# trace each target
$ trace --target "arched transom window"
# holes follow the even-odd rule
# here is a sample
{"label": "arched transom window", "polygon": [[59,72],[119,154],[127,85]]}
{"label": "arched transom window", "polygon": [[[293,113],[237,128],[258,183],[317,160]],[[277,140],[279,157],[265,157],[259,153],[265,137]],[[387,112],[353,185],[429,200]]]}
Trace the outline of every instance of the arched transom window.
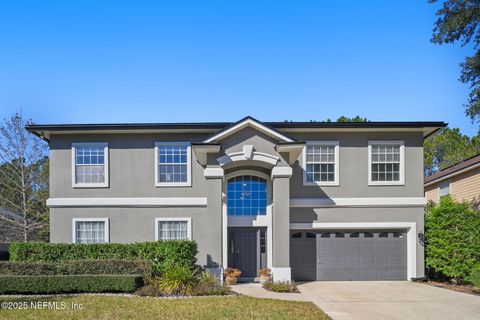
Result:
{"label": "arched transom window", "polygon": [[266,215],[267,197],[267,185],[266,180],[255,176],[245,175],[247,176],[239,176],[228,180],[227,189],[228,215],[239,216]]}

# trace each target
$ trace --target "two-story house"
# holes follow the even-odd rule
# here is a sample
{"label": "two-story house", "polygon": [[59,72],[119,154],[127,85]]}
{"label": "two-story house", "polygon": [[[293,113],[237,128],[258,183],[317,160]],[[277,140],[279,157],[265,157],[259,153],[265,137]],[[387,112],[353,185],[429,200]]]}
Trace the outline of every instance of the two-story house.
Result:
{"label": "two-story house", "polygon": [[199,245],[198,263],[206,267],[219,270],[228,266],[240,268],[243,278],[254,278],[261,267],[270,267],[276,280],[366,280],[410,279],[424,276],[424,249],[422,244],[424,224],[423,163],[423,139],[446,124],[439,122],[374,122],[356,123],[312,122],[263,122],[247,117],[235,123],[100,124],[82,125],[31,125],[27,129],[50,143],[50,225],[51,242],[95,243],[100,242],[132,242],[177,239],[194,239]]}

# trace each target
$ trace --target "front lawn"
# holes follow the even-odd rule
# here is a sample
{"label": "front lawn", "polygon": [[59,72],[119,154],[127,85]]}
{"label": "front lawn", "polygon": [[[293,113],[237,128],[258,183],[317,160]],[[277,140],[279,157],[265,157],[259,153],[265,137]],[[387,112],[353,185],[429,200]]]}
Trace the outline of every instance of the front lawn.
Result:
{"label": "front lawn", "polygon": [[[324,313],[310,302],[301,302],[260,299],[243,296],[211,297],[202,297],[171,299],[162,298],[106,296],[96,295],[81,295],[77,296],[66,296],[26,298],[0,298],[0,302],[27,302],[29,309],[17,310],[0,310],[0,319],[116,319],[215,319],[329,319]],[[60,310],[45,309],[39,310],[32,309],[30,304],[32,302],[56,302],[59,308],[62,302],[70,309]],[[82,306],[82,310],[71,310],[72,303]]]}

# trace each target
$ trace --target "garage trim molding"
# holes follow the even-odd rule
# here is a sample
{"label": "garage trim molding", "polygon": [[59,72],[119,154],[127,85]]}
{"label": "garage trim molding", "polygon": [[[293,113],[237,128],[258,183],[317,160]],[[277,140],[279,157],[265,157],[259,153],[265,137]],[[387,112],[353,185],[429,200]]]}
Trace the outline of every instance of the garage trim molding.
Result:
{"label": "garage trim molding", "polygon": [[417,240],[417,228],[415,222],[374,222],[330,223],[321,223],[315,222],[313,223],[290,223],[290,229],[314,229],[323,230],[327,229],[331,230],[338,229],[407,229],[407,277],[409,281],[417,277],[416,256],[417,250],[416,246]]}

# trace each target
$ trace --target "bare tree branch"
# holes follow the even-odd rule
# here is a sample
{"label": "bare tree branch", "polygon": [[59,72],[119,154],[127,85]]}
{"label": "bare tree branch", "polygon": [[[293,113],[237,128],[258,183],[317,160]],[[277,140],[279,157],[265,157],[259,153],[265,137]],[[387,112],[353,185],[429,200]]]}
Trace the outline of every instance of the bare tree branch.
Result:
{"label": "bare tree branch", "polygon": [[0,126],[0,206],[14,213],[19,218],[1,217],[0,222],[0,232],[4,230],[3,234],[9,233],[7,237],[14,237],[16,241],[20,240],[27,241],[35,239],[39,231],[48,227],[48,210],[45,203],[48,192],[48,176],[42,173],[48,171],[48,160],[46,156],[46,144],[26,131],[24,127],[32,122],[24,119],[21,113],[16,113],[9,119],[4,119]]}

